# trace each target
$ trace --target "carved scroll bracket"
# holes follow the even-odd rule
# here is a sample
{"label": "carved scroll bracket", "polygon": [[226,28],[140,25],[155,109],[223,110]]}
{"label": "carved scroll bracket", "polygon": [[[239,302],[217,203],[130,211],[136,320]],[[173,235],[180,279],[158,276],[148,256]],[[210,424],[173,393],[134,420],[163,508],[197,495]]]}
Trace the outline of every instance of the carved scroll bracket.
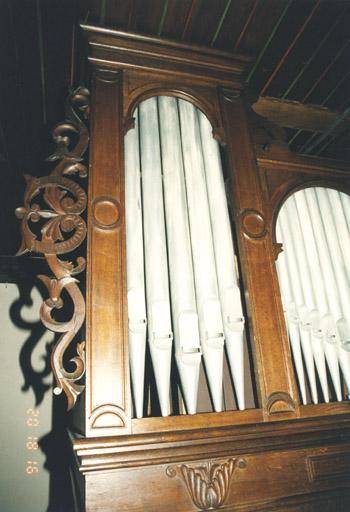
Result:
{"label": "carved scroll bracket", "polygon": [[[85,301],[74,276],[85,269],[85,259],[79,256],[75,265],[71,262],[59,259],[57,255],[68,253],[78,248],[86,237],[86,225],[82,215],[87,205],[87,197],[83,188],[69,177],[77,173],[81,179],[87,176],[87,168],[82,162],[83,156],[87,149],[89,137],[85,121],[88,117],[89,109],[89,91],[82,86],[70,93],[66,107],[66,119],[53,129],[53,139],[56,145],[56,151],[46,160],[57,163],[50,175],[38,178],[25,175],[27,185],[24,197],[24,206],[16,209],[16,215],[21,221],[22,243],[17,255],[29,252],[43,253],[54,277],[38,276],[48,289],[50,297],[44,301],[40,311],[41,320],[48,329],[61,335],[58,341],[53,348],[51,356],[51,366],[56,380],[55,395],[64,391],[68,401],[68,410],[73,407],[84,386],[76,384],[85,371],[84,341],[77,344],[77,355],[69,361],[75,365],[74,371],[66,371],[64,357],[66,352],[84,322],[85,316]],[[52,315],[52,311],[63,308],[62,290],[67,292],[73,304],[73,312],[69,321],[57,321]],[[40,229],[33,232],[33,223],[39,223]]]}
{"label": "carved scroll bracket", "polygon": [[236,468],[244,469],[247,462],[243,459],[235,459],[231,458],[224,462],[215,462],[209,461],[199,465],[190,465],[184,464],[176,466],[168,466],[166,469],[167,476],[171,478],[178,476],[183,480],[194,504],[199,510],[217,510],[223,505],[228,495],[232,476]]}

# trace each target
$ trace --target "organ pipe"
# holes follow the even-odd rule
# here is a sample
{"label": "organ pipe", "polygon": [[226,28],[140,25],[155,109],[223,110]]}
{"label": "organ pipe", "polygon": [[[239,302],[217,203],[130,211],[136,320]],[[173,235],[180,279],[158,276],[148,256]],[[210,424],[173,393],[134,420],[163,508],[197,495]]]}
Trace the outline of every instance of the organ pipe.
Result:
{"label": "organ pipe", "polygon": [[218,144],[213,137],[211,124],[205,116],[198,111],[204,164],[209,203],[211,227],[213,236],[216,267],[225,338],[225,342],[229,364],[235,388],[239,410],[243,410],[245,406],[244,393],[244,320],[239,286],[236,271],[235,259],[231,228],[228,210]]}
{"label": "organ pipe", "polygon": [[[349,269],[346,257],[350,247],[350,234],[347,214],[350,213],[350,202],[348,196],[333,190],[317,187],[299,191],[286,201],[279,214],[276,228],[277,238],[283,242],[285,260],[280,257],[277,266],[283,303],[287,314],[287,327],[291,338],[290,325],[293,319],[288,316],[288,306],[293,314],[293,299],[296,304],[295,322],[299,321],[300,337],[312,395],[313,394],[307,357],[302,339],[303,325],[311,325],[311,345],[320,382],[325,401],[329,401],[329,392],[325,362],[326,360],[337,401],[343,400],[339,367],[349,389],[349,367],[350,363],[349,340],[350,315],[349,311],[350,297]],[[299,365],[295,358],[298,381],[300,385],[301,376]],[[300,386],[302,399],[304,403],[304,392]]]}
{"label": "organ pipe", "polygon": [[167,416],[170,411],[170,380],[172,341],[173,336],[171,324],[170,303],[168,280],[168,270],[162,182],[162,173],[159,140],[157,105],[157,98],[152,98],[140,104],[140,123],[142,182],[145,260],[147,304],[148,328],[148,338],[160,405],[162,415]]}
{"label": "organ pipe", "polygon": [[128,235],[126,239],[127,261],[128,315],[129,339],[129,350],[131,377],[136,415],[140,419],[143,414],[144,378],[146,341],[146,311],[143,240],[140,162],[139,155],[138,116],[136,112],[135,121],[135,129],[129,131],[125,138],[125,185],[126,207],[126,230]]}
{"label": "organ pipe", "polygon": [[187,413],[194,414],[197,409],[197,393],[202,353],[214,410],[221,411],[223,406],[223,362],[225,341],[229,365],[233,380],[239,409],[245,409],[244,390],[244,319],[236,267],[233,243],[218,146],[212,135],[210,122],[188,102],[168,97],[150,98],[141,103],[135,115],[135,129],[128,132],[125,140],[126,162],[126,191],[129,333],[131,377],[136,416],[142,417],[146,334],[147,325],[149,346],[162,415],[168,415],[170,411],[170,377],[173,331],[174,335],[174,353]]}
{"label": "organ pipe", "polygon": [[[297,246],[293,240],[286,210],[282,209],[279,215],[278,222],[282,242],[284,247],[289,249],[285,249],[286,263],[287,270],[290,276],[290,280],[293,299],[296,306],[296,313],[299,319],[299,327],[301,344],[310,385],[312,400],[315,404],[318,403],[318,397],[313,352],[311,344],[311,324],[308,313],[307,304],[310,299],[309,295],[302,285],[302,280],[303,276],[298,267],[298,263]],[[293,319],[293,311],[288,315]]]}
{"label": "organ pipe", "polygon": [[202,151],[199,144],[200,136],[198,121],[194,107],[188,102],[179,99],[180,119],[185,176],[188,204],[189,219],[191,239],[199,324],[200,335],[205,367],[215,411],[222,411],[222,397],[223,353],[224,341],[221,308],[219,298],[212,233]]}
{"label": "organ pipe", "polygon": [[306,200],[311,218],[314,236],[318,253],[320,264],[318,279],[322,279],[326,287],[326,294],[327,308],[322,319],[324,333],[324,345],[326,357],[331,376],[338,400],[342,401],[337,349],[336,345],[337,337],[337,333],[336,324],[334,320],[339,318],[341,314],[341,307],[338,298],[338,292],[328,247],[324,231],[321,214],[319,209],[315,192],[312,188],[307,190],[298,192],[298,195],[302,193]]}
{"label": "organ pipe", "polygon": [[[289,229],[296,249],[297,259],[297,270],[299,273],[305,299],[305,316],[304,321],[306,325],[310,326],[310,333],[311,345],[324,399],[327,403],[329,400],[329,395],[325,357],[322,339],[322,332],[320,324],[320,314],[316,302],[312,280],[311,280],[309,263],[307,255],[307,250],[305,246],[305,238],[303,237],[302,222],[299,217],[294,197],[292,196],[290,201],[285,204],[289,225]],[[300,262],[305,262],[305,264],[300,264]]]}
{"label": "organ pipe", "polygon": [[309,211],[304,191],[298,191],[294,196],[299,217],[302,222],[302,234],[304,241],[309,271],[311,278],[311,284],[313,291],[315,309],[313,313],[316,319],[315,326],[312,331],[312,336],[321,342],[323,346],[324,352],[330,373],[337,395],[341,395],[339,370],[337,362],[337,356],[330,343],[325,342],[327,323],[329,312],[326,291],[327,284],[324,281],[323,275],[321,271],[320,260],[314,235],[314,227],[311,222]]}
{"label": "organ pipe", "polygon": [[[290,277],[286,260],[286,256],[283,252],[278,258],[277,265],[278,274],[281,285],[282,300],[284,307],[287,328],[295,364],[297,376],[303,404],[307,404],[305,381],[303,364],[301,350],[301,345],[299,331],[299,317],[296,305],[292,293],[290,282]],[[276,233],[279,240],[283,240],[282,237],[279,225],[276,226]],[[313,367],[312,353],[309,351],[308,356]]]}
{"label": "organ pipe", "polygon": [[182,386],[186,406],[188,413],[192,414],[196,412],[198,384],[201,359],[199,332],[191,249],[186,192],[184,178],[179,121],[177,103],[175,98],[162,97],[158,98],[159,106],[159,113],[165,206],[171,292],[172,315],[175,344],[175,355]]}

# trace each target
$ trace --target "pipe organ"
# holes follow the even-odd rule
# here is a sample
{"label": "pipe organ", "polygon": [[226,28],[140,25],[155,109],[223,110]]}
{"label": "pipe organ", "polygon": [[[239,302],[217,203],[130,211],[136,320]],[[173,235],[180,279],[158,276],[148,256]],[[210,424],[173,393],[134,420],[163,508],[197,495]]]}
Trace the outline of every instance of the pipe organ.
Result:
{"label": "pipe organ", "polygon": [[283,205],[277,220],[278,239],[283,243],[284,253],[279,256],[277,263],[286,320],[301,395],[303,403],[307,403],[305,380],[302,358],[303,355],[313,403],[319,403],[315,375],[315,367],[320,383],[323,401],[330,402],[330,396],[327,372],[328,367],[331,384],[334,390],[334,398],[340,402],[345,398],[341,383],[341,373],[348,390],[350,385],[349,374],[349,323],[347,319],[350,301],[349,292],[349,268],[347,260],[350,227],[346,222],[345,212],[349,207],[349,195],[335,190],[322,187],[312,187],[295,192]]}
{"label": "pipe organ", "polygon": [[[51,356],[58,393],[65,392],[72,415],[70,437],[72,444],[72,481],[75,489],[76,509],[89,512],[230,510],[249,511],[348,511],[350,472],[350,268],[348,260],[350,244],[350,169],[345,163],[292,154],[280,138],[281,129],[273,130],[253,113],[243,88],[250,61],[247,57],[166,40],[82,25],[87,40],[91,89],[89,170],[87,198],[79,179],[88,173],[83,158],[87,142],[87,91],[81,88],[72,95],[68,119],[54,131],[58,148],[52,160],[57,164],[49,177],[28,179],[24,206],[16,211],[22,222],[23,242],[20,253],[30,250],[43,253],[55,278],[40,276],[50,293],[40,313],[46,326],[62,335]],[[64,254],[79,247],[87,235],[85,304],[77,282],[86,262],[68,263]],[[68,323],[55,320],[55,309],[62,308],[65,289],[76,310]],[[81,326],[85,313],[84,343],[74,338]],[[41,223],[41,231],[30,229],[34,221]],[[73,367],[66,359],[74,348]],[[87,220],[82,214],[87,205]]]}
{"label": "pipe organ", "polygon": [[[244,319],[235,261],[235,257],[218,142],[213,139],[211,125],[203,113],[188,101],[160,95],[141,102],[135,115],[135,128],[127,133],[125,140],[126,165],[125,170],[126,192],[125,196],[127,225],[126,232],[130,363],[133,394],[137,417],[142,418],[146,337],[149,345],[161,412],[166,417],[169,413],[172,343],[187,414],[196,414],[201,354],[203,358],[214,410],[223,410],[223,363],[225,342],[231,371],[240,409],[244,409],[244,378],[243,339]],[[146,329],[146,302],[147,306],[148,333]]]}

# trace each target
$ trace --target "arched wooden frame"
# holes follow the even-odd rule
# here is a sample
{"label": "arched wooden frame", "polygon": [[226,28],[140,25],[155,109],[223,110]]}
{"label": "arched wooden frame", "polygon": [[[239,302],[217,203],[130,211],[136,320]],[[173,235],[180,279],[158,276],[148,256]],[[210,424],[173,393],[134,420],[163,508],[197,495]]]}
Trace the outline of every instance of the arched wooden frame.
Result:
{"label": "arched wooden frame", "polygon": [[[302,183],[294,184],[291,188],[287,181],[284,185],[288,188],[286,192],[282,197],[282,191],[279,192],[281,196],[274,206],[271,217],[271,224],[272,242],[275,247],[278,243],[276,236],[276,226],[279,213],[284,204],[287,200],[291,196],[298,191],[314,187],[320,187],[332,189],[350,195],[350,178],[347,183],[343,183],[335,180],[330,177],[327,179],[325,178],[321,179],[315,178],[305,178]],[[279,253],[277,251],[276,260]]]}
{"label": "arched wooden frame", "polygon": [[132,91],[132,93],[125,102],[124,107],[124,133],[134,126],[134,120],[133,116],[136,109],[140,103],[152,97],[167,96],[182,99],[189,102],[199,109],[208,119],[211,124],[214,138],[221,144],[225,146],[224,134],[218,102],[210,102],[215,96],[210,93],[210,90],[197,91],[190,88],[174,84],[170,84],[167,86],[155,86],[155,84],[145,83],[138,88]]}

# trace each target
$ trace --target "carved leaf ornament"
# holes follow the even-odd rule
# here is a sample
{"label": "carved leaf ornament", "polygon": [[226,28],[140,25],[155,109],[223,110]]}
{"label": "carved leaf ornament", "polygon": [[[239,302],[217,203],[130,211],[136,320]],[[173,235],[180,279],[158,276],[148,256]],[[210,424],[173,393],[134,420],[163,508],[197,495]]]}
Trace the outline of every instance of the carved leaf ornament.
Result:
{"label": "carved leaf ornament", "polygon": [[[88,118],[89,108],[89,91],[81,86],[69,95],[66,108],[66,120],[53,130],[53,139],[56,144],[56,151],[46,160],[57,163],[50,175],[39,178],[25,175],[27,185],[24,197],[24,206],[16,209],[16,215],[21,221],[22,243],[17,255],[32,252],[43,253],[54,276],[53,278],[42,275],[38,276],[48,289],[49,295],[41,307],[40,314],[42,322],[48,329],[61,335],[51,353],[51,367],[56,380],[55,395],[64,391],[68,401],[68,410],[72,408],[84,387],[75,383],[84,376],[85,368],[84,342],[78,343],[76,349],[77,355],[70,360],[76,368],[72,371],[65,370],[64,354],[80,329],[85,319],[85,301],[79,288],[77,279],[72,277],[85,269],[85,258],[78,257],[75,265],[71,262],[59,259],[57,255],[65,254],[74,250],[83,242],[86,236],[86,224],[82,216],[87,204],[87,197],[83,188],[69,177],[77,173],[81,179],[87,176],[87,167],[81,163],[89,141],[88,131],[84,121]],[[73,304],[73,312],[69,321],[58,321],[53,318],[52,311],[63,307],[62,293],[64,289],[69,295]],[[32,231],[33,224],[41,222],[40,235]],[[46,205],[41,207],[40,202]]]}
{"label": "carved leaf ornament", "polygon": [[232,458],[223,463],[217,462],[207,462],[202,465],[195,466],[191,466],[184,464],[175,467],[171,466],[166,469],[166,474],[170,477],[180,476],[183,480],[194,504],[197,508],[204,511],[209,510],[215,510],[219,508],[224,504],[229,492],[231,478],[236,467],[244,468],[246,464],[244,460],[237,460]]}

